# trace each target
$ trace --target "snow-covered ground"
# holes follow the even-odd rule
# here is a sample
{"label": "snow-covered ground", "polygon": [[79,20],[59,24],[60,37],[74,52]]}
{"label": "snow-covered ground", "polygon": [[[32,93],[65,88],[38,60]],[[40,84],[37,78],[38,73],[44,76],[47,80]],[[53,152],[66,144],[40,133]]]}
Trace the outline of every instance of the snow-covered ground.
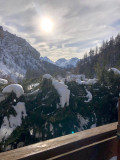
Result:
{"label": "snow-covered ground", "polygon": [[[60,77],[59,76],[59,80],[62,81],[66,81],[65,80],[68,82],[74,81],[80,85],[95,85],[93,84],[97,83],[98,79],[94,78],[93,79],[89,79],[85,78],[85,75],[83,74],[76,75],[78,74],[74,75],[76,74],[72,74],[68,73],[70,74],[68,75],[64,78]],[[61,78],[61,80],[60,79]]]}
{"label": "snow-covered ground", "polygon": [[112,71],[116,74],[119,74],[120,76],[120,70],[119,70],[115,68],[111,68],[107,71]]}
{"label": "snow-covered ground", "polygon": [[44,74],[43,76],[43,80],[44,78],[47,79],[52,79],[52,76],[49,74]]}
{"label": "snow-covered ground", "polygon": [[93,78],[95,79],[86,79],[83,81],[79,80],[81,79],[76,79],[76,83],[80,84],[80,85],[84,84],[85,85],[94,85],[97,81],[97,79]]}
{"label": "snow-covered ground", "polygon": [[2,85],[8,84],[8,81],[5,79],[1,79],[0,77],[0,84],[4,84]]}
{"label": "snow-covered ground", "polygon": [[16,94],[17,98],[18,98],[25,93],[24,92],[24,91],[22,86],[18,84],[12,84],[7,86],[3,89],[2,93],[6,94],[7,93],[11,93],[12,91]]}

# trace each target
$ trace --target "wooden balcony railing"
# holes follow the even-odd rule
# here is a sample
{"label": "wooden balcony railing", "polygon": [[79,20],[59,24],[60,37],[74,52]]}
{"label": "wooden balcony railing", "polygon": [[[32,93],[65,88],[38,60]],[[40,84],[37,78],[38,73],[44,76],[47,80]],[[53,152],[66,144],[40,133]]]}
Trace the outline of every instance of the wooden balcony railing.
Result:
{"label": "wooden balcony railing", "polygon": [[[1,153],[0,156],[0,160],[17,160],[15,159],[24,160],[111,160],[109,159],[115,156],[117,157],[117,160],[120,160],[120,139],[119,141],[120,133],[120,126],[119,128],[120,122],[120,117],[118,123],[113,123],[106,125],[83,131],[73,134],[68,135],[53,139],[38,143],[24,147],[9,151]],[[120,98],[119,100],[119,116],[120,114]],[[118,127],[118,131],[117,133],[117,129]]]}

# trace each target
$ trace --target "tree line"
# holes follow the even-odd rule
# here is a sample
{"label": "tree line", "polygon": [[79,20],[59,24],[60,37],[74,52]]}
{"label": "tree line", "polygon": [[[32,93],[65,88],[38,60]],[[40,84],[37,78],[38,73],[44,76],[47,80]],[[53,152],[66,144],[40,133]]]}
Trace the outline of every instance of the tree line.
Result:
{"label": "tree line", "polygon": [[78,74],[85,74],[87,77],[92,78],[96,77],[95,78],[99,76],[100,72],[102,72],[102,70],[108,70],[110,68],[114,67],[118,69],[120,69],[120,34],[118,34],[115,38],[111,37],[109,41],[103,41],[101,47],[97,47],[97,45],[95,49],[90,49],[90,50],[87,54],[86,52],[83,59],[81,59],[76,68],[75,71]]}

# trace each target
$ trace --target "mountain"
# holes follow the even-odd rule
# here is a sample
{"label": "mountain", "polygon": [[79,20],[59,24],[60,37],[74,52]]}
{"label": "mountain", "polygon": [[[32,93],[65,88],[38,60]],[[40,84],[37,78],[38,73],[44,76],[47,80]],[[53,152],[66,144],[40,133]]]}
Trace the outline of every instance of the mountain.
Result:
{"label": "mountain", "polygon": [[55,64],[61,67],[65,67],[67,62],[68,61],[64,58],[62,58],[58,59],[55,63],[57,63]]}
{"label": "mountain", "polygon": [[119,85],[120,75],[113,67],[110,71],[106,71],[106,77],[107,83],[102,82],[96,79],[87,79],[82,75],[68,75],[68,77],[64,78],[65,83],[59,81],[50,75],[46,74],[40,79],[26,80],[22,85],[14,84],[5,84],[2,80],[3,84],[0,84],[1,91],[0,96],[0,151],[4,151],[17,148],[38,142],[61,136],[69,134],[87,129],[105,124],[111,123],[117,121],[117,110],[119,91],[120,83]]}
{"label": "mountain", "polygon": [[41,60],[44,61],[54,64],[56,63],[51,60],[46,56],[44,57],[40,57]]}
{"label": "mountain", "polygon": [[16,36],[12,34],[7,31],[4,31],[2,27],[0,27],[0,77],[8,79],[13,82],[17,82],[25,78],[37,77],[43,74],[48,73],[54,74],[53,73],[62,71],[60,68],[50,63],[49,64],[40,60],[40,53],[29,44],[26,40]]}
{"label": "mountain", "polygon": [[73,68],[77,66],[77,63],[81,60],[79,59],[75,57],[76,58],[72,58],[68,60],[67,60],[64,58],[59,59],[55,62],[57,66],[59,66],[63,68]]}
{"label": "mountain", "polygon": [[47,57],[46,56],[44,57],[40,57],[41,60],[44,61],[54,64],[57,66],[61,67],[62,68],[73,68],[77,66],[77,63],[81,60],[79,59],[75,57],[76,58],[72,58],[68,60],[64,59],[66,58],[61,58],[59,59],[55,62],[54,62]]}
{"label": "mountain", "polygon": [[81,60],[79,59],[75,57],[76,58],[70,58],[72,59],[68,60],[68,65],[75,67],[77,66],[77,63]]}

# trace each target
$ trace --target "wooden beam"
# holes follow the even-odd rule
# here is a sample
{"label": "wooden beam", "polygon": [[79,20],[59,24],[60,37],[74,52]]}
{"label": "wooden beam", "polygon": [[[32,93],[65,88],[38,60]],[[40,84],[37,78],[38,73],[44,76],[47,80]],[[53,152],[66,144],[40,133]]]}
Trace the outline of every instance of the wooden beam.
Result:
{"label": "wooden beam", "polygon": [[[83,131],[73,134],[68,135],[53,139],[38,143],[21,148],[20,148],[6,152],[0,154],[0,160],[14,160],[18,159],[23,160],[43,160],[51,158],[74,150],[80,148],[87,146],[91,144],[98,143],[98,142],[103,141],[112,137],[116,135],[117,129],[117,121],[116,123],[112,123],[107,125],[102,126],[87,130]],[[100,142],[102,143],[104,142]]]}

